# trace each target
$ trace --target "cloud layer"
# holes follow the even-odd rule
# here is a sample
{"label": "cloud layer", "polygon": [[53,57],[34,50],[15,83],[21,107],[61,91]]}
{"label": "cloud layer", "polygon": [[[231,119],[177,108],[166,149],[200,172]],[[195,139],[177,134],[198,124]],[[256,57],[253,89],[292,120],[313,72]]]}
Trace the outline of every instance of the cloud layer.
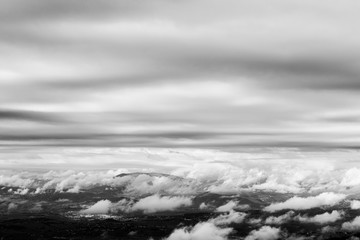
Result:
{"label": "cloud layer", "polygon": [[290,209],[301,210],[314,208],[324,206],[333,206],[346,198],[346,194],[340,194],[329,192],[325,192],[316,196],[304,197],[306,198],[296,196],[289,199],[284,202],[276,203],[274,203],[270,205],[265,208],[265,211],[273,212],[278,211],[285,209]]}
{"label": "cloud layer", "polygon": [[168,197],[166,196],[162,197],[158,195],[154,195],[142,199],[134,204],[132,207],[132,211],[140,210],[144,211],[146,213],[152,213],[160,211],[171,211],[176,209],[176,208],[189,206],[193,204],[191,198],[185,197]]}
{"label": "cloud layer", "polygon": [[[354,151],[321,153],[317,152],[304,153],[296,150],[283,150],[279,149],[261,153],[255,152],[241,153],[212,150],[176,149],[178,150],[164,149],[100,149],[89,151],[71,149],[66,153],[67,157],[63,157],[59,154],[47,154],[42,156],[42,160],[32,166],[38,166],[47,161],[53,161],[53,166],[58,166],[59,170],[47,170],[43,169],[35,170],[6,169],[6,164],[0,172],[0,185],[20,188],[13,192],[20,194],[41,194],[49,190],[53,190],[57,192],[80,193],[101,186],[111,189],[122,188],[122,193],[133,196],[147,196],[156,194],[173,195],[192,195],[207,192],[222,194],[234,194],[244,191],[265,191],[303,195],[307,194],[318,195],[323,192],[340,193],[350,195],[359,192],[357,183],[360,179],[356,173],[360,171],[357,167],[357,156]],[[321,201],[318,199],[307,199],[302,198],[291,199],[293,207],[296,201],[302,202]],[[61,170],[68,162],[78,166],[82,169]],[[82,168],[86,163],[90,169]],[[111,168],[119,165],[124,168]],[[93,164],[90,159],[98,161]],[[346,157],[342,162],[337,160]],[[91,168],[98,168],[98,170],[91,170]],[[60,166],[54,162],[59,161]],[[332,197],[329,193],[327,197]]]}
{"label": "cloud layer", "polygon": [[343,223],[342,225],[342,229],[346,231],[359,231],[360,229],[360,216],[357,217],[352,220],[348,222]]}
{"label": "cloud layer", "polygon": [[332,0],[328,2],[272,0],[267,4],[257,1],[243,1],[227,0],[223,2],[198,0],[191,2],[167,2],[156,0],[152,4],[127,1],[119,3],[110,1],[78,3],[67,0],[56,3],[39,0],[1,0],[0,48],[3,57],[0,61],[0,142],[1,146],[36,147],[43,150],[50,146],[145,147],[212,147],[235,148],[242,146],[334,148],[359,146],[359,86],[359,34],[353,31],[359,21],[357,0],[349,0],[346,4]]}
{"label": "cloud layer", "polygon": [[[188,207],[192,205],[192,200],[190,197],[174,196],[159,196],[158,194],[142,198],[135,202],[130,200],[123,199],[117,202],[113,203],[108,200],[101,200],[90,206],[84,210],[80,211],[81,214],[95,214],[93,215],[101,214],[116,213],[120,211],[127,213],[141,211],[146,214],[161,212],[173,211],[183,207]],[[240,216],[234,216],[234,219],[238,218]]]}
{"label": "cloud layer", "polygon": [[251,231],[249,235],[244,239],[247,240],[275,240],[279,238],[280,236],[280,229],[278,228],[268,226],[264,226],[260,228],[261,229]]}
{"label": "cloud layer", "polygon": [[192,239],[201,240],[226,240],[228,235],[232,230],[231,228],[220,228],[218,227],[214,224],[207,222],[197,223],[193,228],[187,229],[185,228],[181,229],[177,229],[166,239],[169,240],[194,240]]}
{"label": "cloud layer", "polygon": [[296,218],[300,221],[305,222],[312,222],[322,224],[331,223],[340,220],[344,214],[344,213],[340,211],[335,210],[330,213],[326,212],[325,213],[316,215],[312,217],[305,217],[299,216]]}
{"label": "cloud layer", "polygon": [[111,201],[107,200],[101,200],[96,203],[88,208],[82,211],[81,212],[81,213],[86,214],[107,214],[110,210],[111,205],[112,205]]}

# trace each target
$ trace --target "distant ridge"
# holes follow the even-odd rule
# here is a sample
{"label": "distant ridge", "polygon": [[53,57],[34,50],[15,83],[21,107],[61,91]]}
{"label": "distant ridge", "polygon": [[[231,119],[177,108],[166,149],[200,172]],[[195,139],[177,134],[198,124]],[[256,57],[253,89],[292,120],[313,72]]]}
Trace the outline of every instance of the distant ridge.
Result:
{"label": "distant ridge", "polygon": [[115,176],[116,177],[125,177],[127,176],[136,177],[140,175],[147,175],[153,177],[165,177],[169,178],[173,180],[184,180],[184,178],[177,176],[169,174],[160,173],[142,172],[134,172],[132,173],[122,173]]}

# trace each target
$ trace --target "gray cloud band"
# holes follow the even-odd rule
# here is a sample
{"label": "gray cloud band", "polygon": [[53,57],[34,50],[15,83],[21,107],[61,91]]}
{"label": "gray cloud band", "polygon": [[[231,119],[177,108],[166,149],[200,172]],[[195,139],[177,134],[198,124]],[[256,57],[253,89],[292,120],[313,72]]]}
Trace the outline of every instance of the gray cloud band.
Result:
{"label": "gray cloud band", "polygon": [[[326,5],[309,1],[296,1],[297,7],[280,0],[273,0],[272,9],[257,1],[229,1],[221,4],[217,1],[171,2],[156,1],[151,4],[132,1],[89,1],[85,3],[71,1],[51,2],[39,0],[33,1],[1,1],[0,11],[0,49],[3,56],[0,60],[0,133],[2,142],[25,142],[29,144],[65,144],[72,141],[74,145],[115,146],[195,146],[208,147],[259,146],[279,146],[352,147],[360,145],[355,136],[360,130],[356,125],[360,117],[358,92],[360,85],[357,63],[360,58],[358,35],[352,31],[359,17],[353,10],[359,4],[353,0],[347,5],[331,1]],[[208,5],[217,10],[202,10]],[[14,121],[18,127],[10,127]]]}

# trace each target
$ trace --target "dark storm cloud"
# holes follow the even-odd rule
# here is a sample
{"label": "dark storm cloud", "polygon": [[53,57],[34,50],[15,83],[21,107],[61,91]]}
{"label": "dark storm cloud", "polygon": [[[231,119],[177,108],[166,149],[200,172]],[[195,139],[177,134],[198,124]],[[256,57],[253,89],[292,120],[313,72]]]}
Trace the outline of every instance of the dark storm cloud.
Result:
{"label": "dark storm cloud", "polygon": [[[247,56],[249,57],[219,56],[209,57],[209,56],[190,58],[179,59],[179,61],[175,60],[173,64],[183,68],[183,72],[193,73],[200,76],[199,72],[203,72],[205,76],[217,74],[220,76],[246,76],[254,79],[253,81],[265,87],[302,89],[345,90],[360,90],[360,73],[358,69],[353,66],[350,60],[340,61],[330,61],[326,58],[319,58],[319,56],[311,56],[310,53],[308,57],[302,58],[282,59],[275,56],[270,58],[267,56]],[[240,51],[239,55],[243,55]]]}
{"label": "dark storm cloud", "polygon": [[[4,134],[0,134],[0,145],[7,146],[12,144],[23,143],[27,145],[54,146],[88,146],[97,147],[101,146],[116,147],[166,147],[209,148],[234,149],[244,147],[263,147],[316,148],[349,148],[360,147],[356,144],[327,143],[323,141],[323,137],[315,136],[309,136],[308,139],[302,140],[297,137],[302,134],[300,132],[282,133],[239,132],[226,133],[220,132],[194,132],[159,132],[122,134],[102,133],[73,133],[69,132],[59,133],[42,133]],[[297,138],[299,140],[292,140]]]}
{"label": "dark storm cloud", "polygon": [[[107,78],[91,78],[70,80],[66,79],[59,79],[58,81],[46,82],[40,83],[44,86],[56,89],[64,89],[78,91],[90,89],[100,89],[127,86],[146,85],[160,83],[166,83],[180,81],[192,81],[195,77],[200,80],[205,80],[210,77],[231,77],[235,79],[223,81],[237,81],[236,76],[245,76],[253,79],[253,83],[260,87],[282,89],[294,89],[333,90],[349,90],[353,91],[360,90],[360,72],[349,64],[347,65],[340,61],[328,61],[328,59],[314,59],[316,58],[285,60],[287,59],[263,59],[268,56],[260,57],[254,59],[229,56],[217,56],[210,58],[207,56],[198,56],[194,58],[185,56],[182,60],[177,56],[172,59],[166,59],[159,61],[157,71],[135,73],[128,76],[114,76]],[[156,59],[152,60],[156,63]]]}
{"label": "dark storm cloud", "polygon": [[[61,52],[68,53],[60,57],[71,60],[82,55],[91,64],[105,64],[102,58],[109,59],[112,63],[127,58],[135,61],[144,61],[153,68],[132,72],[125,76],[119,71],[108,73],[104,72],[94,78],[84,76],[67,81],[60,78],[52,83],[57,87],[79,88],[102,87],[126,84],[144,84],[154,81],[169,81],[180,78],[201,77],[206,78],[211,76],[228,77],[245,76],[254,78],[253,81],[260,81],[259,85],[282,87],[328,89],[359,89],[359,72],[356,64],[358,52],[344,47],[347,43],[347,39],[330,38],[320,43],[321,37],[310,35],[312,31],[304,32],[304,42],[296,43],[296,29],[288,33],[279,32],[283,26],[274,29],[275,33],[270,32],[269,39],[260,42],[257,35],[251,36],[257,29],[244,30],[244,25],[233,30],[240,32],[239,36],[234,36],[239,40],[226,42],[207,39],[207,34],[197,39],[184,40],[177,36],[164,39],[160,36],[151,37],[151,32],[142,39],[138,39],[130,34],[116,27],[111,28],[110,36],[102,38],[101,26],[98,34],[81,36],[73,27],[72,22],[80,21],[84,34],[92,31],[91,25],[100,23],[103,28],[107,27],[108,15],[112,16],[119,23],[135,22],[143,19],[150,21],[155,20],[173,23],[176,29],[190,24],[176,15],[172,17],[164,11],[172,12],[177,7],[186,7],[187,3],[176,5],[157,1],[152,5],[136,2],[122,1],[121,3],[106,1],[101,3],[94,1],[85,3],[68,1],[52,3],[45,1],[5,1],[2,15],[10,19],[2,25],[2,40],[16,46],[34,49],[43,52],[55,52],[56,58]],[[264,10],[260,8],[258,13],[250,7],[250,13],[237,16],[240,21],[253,21],[251,15],[257,16]],[[288,40],[292,42],[293,48],[283,50],[274,43]],[[343,34],[341,27],[342,22],[338,21],[330,30],[336,34]],[[227,20],[226,11],[220,13],[220,20],[236,21],[232,13]],[[266,27],[264,22],[277,18],[264,15],[265,20],[259,20],[260,29]],[[203,2],[194,2],[194,11],[189,13],[193,17]],[[300,29],[300,36],[310,22],[300,17],[304,22]],[[57,30],[62,21],[68,28],[63,35],[56,33],[63,31],[63,27]],[[252,4],[241,3],[237,5],[231,2],[232,6],[249,8]],[[196,29],[185,28],[183,35],[196,33]],[[326,37],[328,25],[324,24],[319,30]],[[286,10],[290,7],[282,1],[274,1]],[[200,29],[206,27],[199,19],[195,19]],[[249,50],[248,42],[252,37],[256,40]],[[37,22],[39,18],[45,18],[50,22]],[[284,27],[291,29],[292,24],[290,16],[289,24]],[[213,30],[221,32],[221,28],[215,25]],[[274,53],[268,53],[268,49],[275,48]],[[24,18],[24,23],[14,20]],[[205,11],[205,19],[211,18]],[[260,50],[251,50],[255,45]],[[139,17],[140,13],[144,13],[144,18]],[[299,10],[299,14],[309,14]],[[325,20],[318,17],[318,22]],[[164,33],[166,37],[167,31],[165,26]],[[328,7],[323,8],[322,15]],[[210,5],[214,5],[214,1],[210,1]],[[281,13],[281,7],[277,10]]]}
{"label": "dark storm cloud", "polygon": [[60,121],[59,117],[52,116],[49,114],[45,114],[40,112],[28,111],[14,111],[4,110],[0,110],[0,120],[11,120],[30,121],[49,122],[55,123]]}
{"label": "dark storm cloud", "polygon": [[[96,43],[93,47],[90,43],[88,53],[82,51],[77,53],[88,55],[93,65],[98,61],[102,63],[102,59],[96,59],[96,52],[102,52],[104,58],[108,58],[114,61],[120,60],[124,57],[134,58],[134,62],[139,61],[146,61],[151,68],[124,74],[116,70],[111,73],[107,72],[104,76],[79,76],[71,78],[52,77],[51,81],[40,82],[41,86],[53,88],[64,88],[70,90],[75,90],[98,88],[118,87],[145,84],[152,84],[157,82],[186,81],[191,81],[195,78],[202,80],[212,77],[223,78],[234,78],[230,81],[236,81],[236,77],[244,77],[252,78],[253,83],[266,87],[302,89],[337,90],[360,90],[360,73],[356,64],[357,59],[350,52],[341,54],[328,52],[322,56],[321,53],[313,53],[305,51],[298,56],[286,57],[258,53],[250,54],[244,50],[225,49],[220,53],[211,50],[220,46],[214,44],[213,46],[203,47],[199,46],[195,49],[187,47],[188,43],[173,44],[175,48],[167,47],[168,51],[164,52],[164,46],[145,46],[143,55],[136,50],[130,50],[123,46],[116,45],[110,48],[104,43]],[[36,44],[36,48],[53,48],[57,51],[63,50],[70,53],[77,48],[83,48],[81,42],[71,47],[73,43],[51,38],[47,40],[42,38],[29,40],[27,36],[15,36],[16,39],[7,40],[13,42],[17,40],[26,41],[25,45],[32,41]],[[90,51],[95,49],[95,53],[91,54]],[[135,43],[140,47],[143,43]]]}
{"label": "dark storm cloud", "polygon": [[[360,85],[358,63],[360,59],[359,36],[354,31],[358,17],[355,0],[345,4],[334,1],[325,2],[272,0],[270,5],[257,1],[155,1],[151,2],[131,1],[90,1],[0,0],[0,50],[2,54],[0,61],[0,110],[0,139],[3,144],[18,143],[49,145],[102,146],[211,147],[262,146],[285,146],[342,147],[359,145],[356,134],[360,132],[357,121],[360,117],[358,92]],[[16,120],[16,127],[8,123]]]}
{"label": "dark storm cloud", "polygon": [[[79,1],[75,2],[67,0],[63,1],[56,1],[52,2],[41,0],[32,0],[28,1],[18,0],[1,0],[1,8],[0,12],[1,20],[6,21],[11,21],[15,22],[24,21],[45,20],[54,19],[79,18],[86,17],[90,19],[98,17],[103,17],[109,15],[113,15],[124,14],[128,12],[127,5],[122,3],[119,1],[112,1],[106,0],[102,2],[90,0],[85,2],[83,1]],[[124,11],[118,11],[122,9]]]}

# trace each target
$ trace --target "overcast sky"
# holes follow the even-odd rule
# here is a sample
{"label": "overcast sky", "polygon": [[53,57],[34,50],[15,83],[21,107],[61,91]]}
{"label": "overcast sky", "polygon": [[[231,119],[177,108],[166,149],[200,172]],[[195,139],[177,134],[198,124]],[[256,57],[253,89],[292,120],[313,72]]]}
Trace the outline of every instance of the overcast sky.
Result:
{"label": "overcast sky", "polygon": [[217,0],[151,1],[129,0],[117,1],[101,0],[72,1],[26,0],[0,0],[0,146],[15,146],[39,147],[49,146],[136,147],[235,148],[243,146],[252,147],[308,147],[323,148],[356,147],[360,146],[360,66],[359,1],[307,0]]}

